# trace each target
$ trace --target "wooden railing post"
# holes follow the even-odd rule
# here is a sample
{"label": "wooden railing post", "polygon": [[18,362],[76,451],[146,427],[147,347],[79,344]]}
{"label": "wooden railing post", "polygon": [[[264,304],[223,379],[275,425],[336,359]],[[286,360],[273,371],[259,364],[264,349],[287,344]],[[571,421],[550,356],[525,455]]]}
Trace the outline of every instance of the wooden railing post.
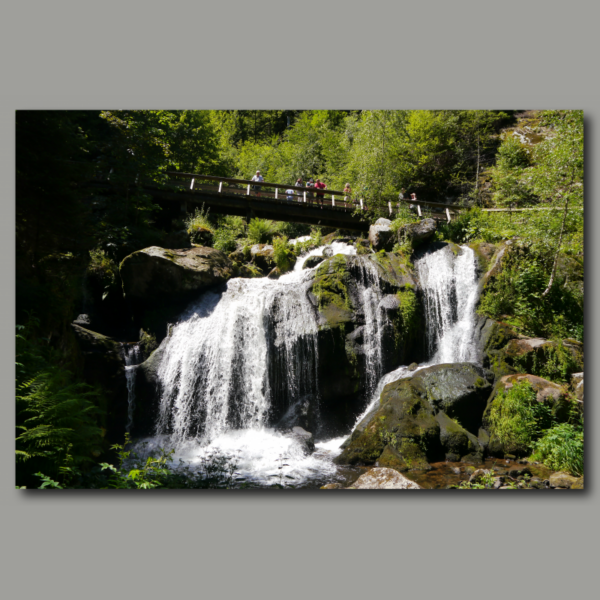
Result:
{"label": "wooden railing post", "polygon": [[335,207],[335,195],[332,195],[332,206]]}
{"label": "wooden railing post", "polygon": [[420,204],[417,204],[417,208],[418,216],[421,217],[422,217],[421,208],[420,209]]}
{"label": "wooden railing post", "polygon": [[248,184],[247,189],[247,194],[245,194],[249,196],[250,194],[250,186],[251,188],[250,184]]}
{"label": "wooden railing post", "polygon": [[362,210],[364,210],[363,205],[363,200],[361,197],[360,202],[361,211]]}
{"label": "wooden railing post", "polygon": [[448,222],[452,221],[451,220],[450,213],[448,208],[446,208],[446,213]]}
{"label": "wooden railing post", "polygon": [[194,188],[195,182],[195,178],[192,178],[191,184],[190,186],[190,190],[193,190]]}
{"label": "wooden railing post", "polygon": [[223,184],[222,180],[220,183],[219,181],[219,190],[218,190],[220,194],[222,191],[222,182]]}
{"label": "wooden railing post", "polygon": [[303,194],[303,202],[306,203],[306,191],[304,191]]}
{"label": "wooden railing post", "polygon": [[275,188],[275,199],[278,199],[278,188]]}
{"label": "wooden railing post", "polygon": [[392,207],[391,202],[388,202],[389,211],[390,217],[392,214]]}

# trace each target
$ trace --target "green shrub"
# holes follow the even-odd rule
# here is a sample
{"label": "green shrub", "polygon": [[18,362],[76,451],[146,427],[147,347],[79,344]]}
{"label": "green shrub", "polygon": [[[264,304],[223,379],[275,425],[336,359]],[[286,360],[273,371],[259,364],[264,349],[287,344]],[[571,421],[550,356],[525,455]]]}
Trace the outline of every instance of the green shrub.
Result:
{"label": "green shrub", "polygon": [[290,270],[293,264],[294,258],[294,254],[293,250],[289,244],[286,236],[274,238],[273,243],[274,252],[273,257],[277,267],[280,273],[284,273]]}
{"label": "green shrub", "polygon": [[214,231],[214,225],[210,222],[208,217],[209,215],[210,209],[204,210],[204,205],[200,208],[196,208],[193,215],[189,215],[185,220],[185,224],[188,232],[190,234],[194,231],[201,228],[206,229],[212,232]]}
{"label": "green shrub", "polygon": [[489,416],[490,434],[498,440],[504,448],[505,452],[516,454],[524,454],[530,451],[533,443],[541,434],[543,430],[552,425],[551,409],[544,403],[536,401],[536,393],[528,381],[521,381],[514,384],[510,389],[500,391],[497,395],[492,404]]}
{"label": "green shrub", "polygon": [[275,227],[272,221],[264,219],[255,218],[250,221],[248,228],[248,238],[252,244],[262,244],[269,243],[272,241],[275,231]]}
{"label": "green shrub", "polygon": [[561,471],[567,471],[574,475],[579,476],[583,475],[584,461],[584,450],[583,427],[567,423],[562,423],[547,430],[541,438],[534,443],[532,459],[542,462],[551,469]]}

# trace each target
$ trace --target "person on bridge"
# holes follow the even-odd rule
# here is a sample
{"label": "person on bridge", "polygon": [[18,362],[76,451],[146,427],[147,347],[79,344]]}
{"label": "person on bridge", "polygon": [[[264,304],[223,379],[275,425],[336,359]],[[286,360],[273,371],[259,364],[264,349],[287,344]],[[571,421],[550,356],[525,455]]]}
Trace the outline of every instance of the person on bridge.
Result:
{"label": "person on bridge", "polygon": [[[305,187],[314,188],[315,186],[313,179],[314,178],[310,178],[307,183]],[[314,197],[314,194],[311,192],[307,192],[308,203],[311,204]]]}
{"label": "person on bridge", "polygon": [[[319,179],[317,178],[315,185],[316,190],[323,190],[327,188],[327,185]],[[317,194],[317,202],[320,202],[321,208],[322,210],[323,206],[324,194],[325,193],[317,191],[316,196]]]}
{"label": "person on bridge", "polygon": [[[259,182],[263,182],[264,180],[259,170],[257,170],[255,175],[252,179],[252,181]],[[260,197],[261,193],[261,187],[260,185],[256,185],[252,187],[254,191],[255,191],[257,196]]]}
{"label": "person on bridge", "polygon": [[[290,189],[292,188],[286,190],[286,199],[289,201],[293,201],[294,199],[294,189]],[[296,185],[298,185],[297,182]]]}
{"label": "person on bridge", "polygon": [[[294,185],[300,187],[304,187],[304,185],[303,181],[301,177],[299,177]],[[295,191],[297,195],[301,195],[303,193],[299,191]]]}

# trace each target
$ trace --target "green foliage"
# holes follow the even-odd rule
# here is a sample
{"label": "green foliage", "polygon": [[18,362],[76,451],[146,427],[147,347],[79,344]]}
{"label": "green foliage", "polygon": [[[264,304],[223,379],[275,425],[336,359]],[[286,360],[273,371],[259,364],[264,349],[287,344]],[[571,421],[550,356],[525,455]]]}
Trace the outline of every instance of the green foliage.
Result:
{"label": "green foliage", "polygon": [[295,258],[293,250],[289,244],[286,236],[274,238],[273,243],[274,252],[273,257],[276,265],[280,272],[280,273],[284,273],[290,270],[292,266],[294,258]]}
{"label": "green foliage", "polygon": [[541,438],[534,443],[532,459],[542,462],[551,469],[559,471],[566,471],[577,476],[583,475],[584,463],[584,449],[583,426],[582,422],[576,425],[566,423],[562,423],[547,430]]}
{"label": "green foliage", "polygon": [[75,380],[71,374],[56,364],[56,354],[34,339],[33,330],[35,320],[26,328],[20,328],[21,333],[17,335],[16,427],[17,483],[31,485],[33,474],[39,470],[64,482],[91,464],[102,451],[104,433],[99,424],[102,413],[99,407],[101,398],[98,390]]}
{"label": "green foliage", "polygon": [[[478,311],[496,320],[503,320],[527,335],[558,339],[571,337],[583,342],[583,289],[574,282],[569,285],[566,274],[558,274],[549,294],[542,296],[552,268],[552,256],[533,246],[516,245],[507,250],[503,259],[501,271],[489,281],[482,296]],[[576,280],[576,274],[571,275]]]}
{"label": "green foliage", "polygon": [[148,333],[142,329],[140,332],[140,348],[142,352],[145,357],[149,357],[152,352],[157,349],[158,345],[156,337],[154,333]]}
{"label": "green foliage", "polygon": [[246,229],[246,225],[245,220],[241,217],[228,215],[221,218],[217,227],[214,232],[214,240],[213,247],[226,253],[233,252],[237,247],[237,240],[245,235]]}
{"label": "green foliage", "polygon": [[262,244],[269,243],[272,241],[276,228],[273,222],[265,219],[253,218],[250,222],[247,230],[248,238],[252,244]]}
{"label": "green foliage", "polygon": [[193,215],[189,215],[185,220],[185,225],[189,234],[193,234],[200,229],[205,229],[211,232],[213,232],[215,228],[209,219],[210,208],[204,209],[204,205],[200,208],[196,208]]}
{"label": "green foliage", "polygon": [[314,247],[318,247],[322,245],[322,232],[320,228],[318,227],[314,227],[311,231],[310,237],[311,237],[310,241],[311,243]]}
{"label": "green foliage", "polygon": [[492,404],[489,416],[490,432],[503,446],[505,451],[516,454],[523,454],[530,451],[533,443],[552,422],[551,412],[549,407],[544,403],[537,402],[535,392],[528,381],[514,383],[510,389],[500,391],[497,395]]}

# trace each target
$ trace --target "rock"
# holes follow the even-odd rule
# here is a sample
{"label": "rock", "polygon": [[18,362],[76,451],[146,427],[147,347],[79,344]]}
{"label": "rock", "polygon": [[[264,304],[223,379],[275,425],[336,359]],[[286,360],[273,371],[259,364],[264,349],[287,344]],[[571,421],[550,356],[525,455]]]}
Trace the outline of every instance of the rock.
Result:
{"label": "rock", "polygon": [[390,226],[391,226],[391,221],[384,218],[379,218],[375,224],[370,226],[369,233],[369,241],[373,249],[376,251],[382,250],[391,251],[396,241]]}
{"label": "rock", "polygon": [[302,268],[304,269],[308,269],[313,268],[317,266],[322,263],[325,259],[325,257],[323,256],[314,255],[309,257],[305,260],[305,261]]}
{"label": "rock", "polygon": [[106,412],[103,418],[103,426],[109,431],[110,441],[119,441],[124,433],[127,420],[127,391],[125,373],[125,362],[121,344],[111,338],[85,328],[75,324],[71,325],[81,362],[81,372],[86,383],[99,386],[105,391],[100,408]]}
{"label": "rock", "polygon": [[234,274],[232,262],[221,252],[212,248],[196,247],[186,250],[168,250],[155,246],[135,252],[124,259],[119,268],[123,285],[123,290],[127,298],[149,301],[153,299],[194,294],[227,281]]}
{"label": "rock", "polygon": [[459,421],[464,429],[471,432],[478,430],[482,423],[482,418],[492,387],[493,373],[472,363],[454,363],[437,365],[420,370],[412,377],[418,387],[423,390],[427,390],[427,397],[436,411],[443,411],[450,417]]}
{"label": "rock", "polygon": [[179,230],[181,231],[172,232],[166,235],[164,239],[164,247],[170,249],[178,249],[191,248],[192,246],[190,235],[187,230]]}
{"label": "rock", "polygon": [[483,469],[476,469],[472,474],[469,479],[469,483],[479,483],[481,479],[490,474],[489,470]]}
{"label": "rock", "polygon": [[543,378],[528,374],[516,374],[502,377],[498,383],[495,392],[495,396],[500,389],[509,390],[516,382],[528,381],[533,389],[536,393],[536,400],[539,402],[546,402],[551,406],[553,415],[556,420],[562,421],[567,418],[569,410],[569,405],[565,388],[555,383]]}
{"label": "rock", "polygon": [[418,368],[418,364],[414,362],[409,365],[408,370],[412,372]]}
{"label": "rock", "polygon": [[[441,410],[435,417],[440,426],[440,438],[442,445],[446,451],[446,460],[448,460],[448,454],[460,457],[467,454],[480,451],[480,447],[477,438],[462,427],[454,420],[449,417]],[[459,460],[458,457],[451,462]]]}
{"label": "rock", "polygon": [[461,471],[460,467],[452,467],[453,474],[460,475]]}
{"label": "rock", "polygon": [[570,489],[584,489],[584,476],[580,476],[575,482],[573,482]]}
{"label": "rock", "polygon": [[550,487],[555,488],[571,488],[579,479],[563,472],[558,472],[552,474],[549,478]]}
{"label": "rock", "polygon": [[495,253],[498,247],[494,244],[483,242],[477,242],[475,243],[469,243],[468,246],[472,248],[476,254],[479,262],[480,267],[483,272],[487,271]]}
{"label": "rock", "polygon": [[[359,424],[344,445],[344,451],[334,460],[338,464],[374,464],[382,455],[387,445],[398,453],[409,469],[430,469],[428,461],[441,460],[444,455],[443,442],[452,453],[472,451],[478,455],[478,463],[482,463],[478,439],[466,430],[467,422],[476,432],[479,427],[491,386],[487,378],[492,374],[472,363],[458,363],[449,365],[437,365],[423,369],[411,376],[386,385],[381,394],[380,405]],[[464,429],[450,418],[450,413],[466,425]],[[444,427],[444,437],[442,442],[440,420]]]}
{"label": "rock", "polygon": [[278,278],[282,275],[281,274],[278,267],[276,267],[270,271],[267,276],[270,279],[280,279]]}
{"label": "rock", "polygon": [[320,489],[344,489],[342,484],[338,483],[330,483],[332,484],[327,484],[321,487]]}
{"label": "rock", "polygon": [[[452,453],[446,453],[445,457],[445,461],[448,462],[458,462],[460,459],[460,455],[459,455]],[[453,472],[460,473],[460,469],[458,468],[453,468]]]}
{"label": "rock", "polygon": [[584,399],[584,372],[572,374],[571,379],[571,384],[574,391],[576,397],[579,402],[583,403]]}
{"label": "rock", "polygon": [[472,465],[479,465],[483,463],[483,457],[482,453],[475,452],[466,455],[461,458],[461,462]]}
{"label": "rock", "polygon": [[415,248],[431,240],[435,234],[437,226],[435,220],[431,218],[426,218],[418,223],[408,224],[401,228],[398,233],[398,241],[402,242],[405,237],[410,240],[413,248]]}
{"label": "rock", "polygon": [[266,274],[275,267],[274,254],[274,249],[272,245],[266,244],[255,244],[250,249],[251,259],[264,274]]}
{"label": "rock", "polygon": [[86,328],[90,327],[92,323],[91,317],[87,314],[80,314],[77,318],[77,319],[73,321],[73,324]]}
{"label": "rock", "polygon": [[395,469],[403,472],[409,470],[409,466],[404,459],[401,453],[396,450],[393,446],[386,445],[380,457],[375,463],[375,467],[383,467]]}
{"label": "rock", "polygon": [[501,478],[496,478],[493,485],[493,489],[500,489],[502,488],[503,480],[502,482]]}
{"label": "rock", "polygon": [[325,246],[322,251],[322,256],[325,258],[330,258],[334,255],[333,250],[331,246]]}
{"label": "rock", "polygon": [[301,446],[305,453],[306,454],[312,454],[315,450],[315,446],[314,441],[313,434],[298,426],[294,426],[291,431],[291,436],[300,443]]}
{"label": "rock", "polygon": [[507,324],[495,321],[486,317],[479,317],[477,321],[476,330],[476,334],[474,342],[477,349],[477,353],[482,356],[482,362],[484,367],[492,370],[497,378],[509,374],[515,373],[514,367],[506,362],[506,357],[502,350],[510,340],[517,337],[517,333]]}
{"label": "rock", "polygon": [[395,470],[386,468],[372,468],[366,473],[360,476],[354,484],[346,489],[421,489],[420,486]]}

